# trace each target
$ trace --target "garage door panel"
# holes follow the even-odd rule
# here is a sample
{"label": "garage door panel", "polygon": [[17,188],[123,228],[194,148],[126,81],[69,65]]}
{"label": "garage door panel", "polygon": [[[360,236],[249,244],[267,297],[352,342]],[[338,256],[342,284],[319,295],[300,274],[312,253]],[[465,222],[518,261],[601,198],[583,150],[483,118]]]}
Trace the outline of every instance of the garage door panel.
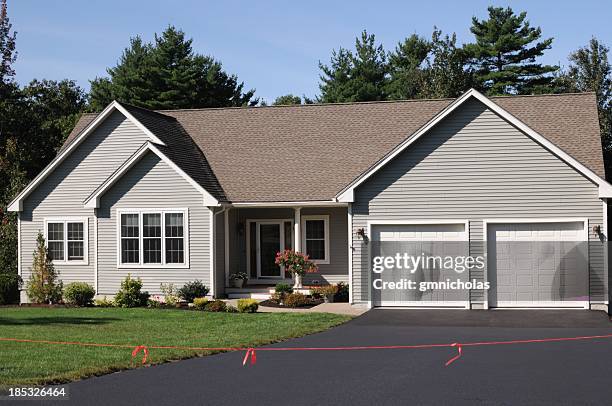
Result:
{"label": "garage door panel", "polygon": [[[429,256],[462,255],[468,255],[467,231],[465,223],[452,224],[377,224],[371,226],[371,256],[391,256],[407,254],[414,257]],[[463,306],[468,300],[468,291],[445,290],[393,289],[379,290],[373,289],[372,301],[374,306]],[[399,282],[403,279],[413,280],[417,285],[421,282],[434,282],[445,281],[448,277],[457,279],[457,273],[441,270],[436,261],[434,266],[418,268],[414,273],[410,273],[403,269],[386,270],[379,274],[372,274],[372,279],[380,279],[384,282]]]}
{"label": "garage door panel", "polygon": [[489,306],[494,307],[539,307],[562,306],[566,303],[573,303],[587,296],[588,288],[588,267],[586,237],[582,221],[562,222],[487,224],[487,256],[488,276],[492,284],[489,294]]}

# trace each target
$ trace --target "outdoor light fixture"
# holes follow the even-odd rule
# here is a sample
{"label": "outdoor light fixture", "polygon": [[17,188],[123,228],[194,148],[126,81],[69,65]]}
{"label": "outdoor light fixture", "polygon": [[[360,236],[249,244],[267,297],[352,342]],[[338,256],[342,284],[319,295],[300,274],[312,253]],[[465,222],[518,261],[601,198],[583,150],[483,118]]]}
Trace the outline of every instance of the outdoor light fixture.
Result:
{"label": "outdoor light fixture", "polygon": [[592,228],[594,235],[599,236],[601,233],[601,226],[599,225],[594,225]]}

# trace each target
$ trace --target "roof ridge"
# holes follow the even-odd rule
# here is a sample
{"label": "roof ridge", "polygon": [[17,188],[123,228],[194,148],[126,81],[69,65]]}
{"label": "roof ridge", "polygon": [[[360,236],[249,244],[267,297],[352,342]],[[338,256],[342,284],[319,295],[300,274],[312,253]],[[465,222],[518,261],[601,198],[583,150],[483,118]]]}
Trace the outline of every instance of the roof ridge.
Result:
{"label": "roof ridge", "polygon": [[158,110],[149,109],[133,105],[128,103],[118,101],[116,102],[125,108],[138,110],[144,113],[149,113],[159,117],[162,118],[172,121],[176,121],[176,118],[167,115],[162,113]]}
{"label": "roof ridge", "polygon": [[[451,101],[457,98],[424,98],[422,99],[410,99],[388,100],[367,101],[349,102],[321,103],[303,104],[281,105],[253,106],[240,106],[218,107],[191,108],[151,110],[168,117],[165,113],[196,111],[231,110],[246,110],[276,108],[291,108],[324,107],[332,106],[355,105],[382,104],[405,103],[430,102]],[[589,91],[587,92],[549,93],[545,94],[513,95],[508,95],[486,96],[492,99],[509,98],[540,97],[569,96],[578,96],[594,94],[596,92]]]}

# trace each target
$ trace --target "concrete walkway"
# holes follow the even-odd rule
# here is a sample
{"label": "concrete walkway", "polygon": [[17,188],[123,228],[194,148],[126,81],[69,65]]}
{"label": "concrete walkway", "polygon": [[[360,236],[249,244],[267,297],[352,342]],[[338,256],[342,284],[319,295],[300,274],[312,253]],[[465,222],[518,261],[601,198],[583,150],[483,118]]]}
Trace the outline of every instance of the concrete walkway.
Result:
{"label": "concrete walkway", "polygon": [[[368,307],[356,305],[351,305],[348,303],[322,303],[322,304],[309,308],[279,308],[260,306],[257,312],[284,312],[307,313],[317,312],[318,313],[330,313],[355,316],[358,316],[368,311]],[[237,299],[227,299],[226,303],[237,306]]]}

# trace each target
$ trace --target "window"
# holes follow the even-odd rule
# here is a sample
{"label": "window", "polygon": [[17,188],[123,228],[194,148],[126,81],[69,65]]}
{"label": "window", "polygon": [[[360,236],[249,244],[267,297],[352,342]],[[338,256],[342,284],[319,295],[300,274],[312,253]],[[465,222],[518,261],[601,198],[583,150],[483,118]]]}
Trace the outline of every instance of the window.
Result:
{"label": "window", "polygon": [[181,209],[158,209],[154,210],[148,209],[141,210],[118,210],[120,232],[119,243],[119,267],[150,267],[151,265],[172,267],[181,266],[188,266],[187,258],[186,225],[187,210]]}
{"label": "window", "polygon": [[325,264],[329,263],[329,215],[324,215],[322,216],[302,216],[302,247],[306,254],[315,262],[321,264]]}
{"label": "window", "polygon": [[86,250],[87,219],[45,219],[45,223],[46,241],[49,255],[54,263],[86,263],[87,259]]}

